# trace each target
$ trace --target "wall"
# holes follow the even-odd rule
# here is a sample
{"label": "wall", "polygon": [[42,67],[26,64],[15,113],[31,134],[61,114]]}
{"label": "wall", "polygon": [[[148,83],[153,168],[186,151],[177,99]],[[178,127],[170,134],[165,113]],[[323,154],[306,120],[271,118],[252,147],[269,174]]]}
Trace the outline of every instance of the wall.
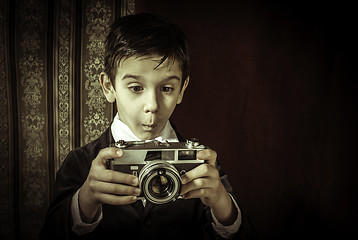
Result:
{"label": "wall", "polygon": [[112,105],[106,104],[98,79],[103,67],[103,41],[105,37],[105,31],[114,18],[129,13],[129,1],[99,0],[57,0],[53,1],[37,0],[1,0],[0,6],[0,145],[0,239],[37,239],[52,195],[52,190],[56,172],[70,150],[97,138],[101,132],[108,127],[113,117]]}
{"label": "wall", "polygon": [[187,34],[191,53],[191,81],[182,104],[174,111],[173,120],[183,135],[187,137],[195,136],[217,151],[220,160],[227,172],[244,211],[248,214],[257,230],[260,239],[295,239],[344,237],[351,233],[356,236],[358,191],[356,142],[357,126],[357,76],[355,64],[355,44],[352,6],[344,2],[334,3],[314,1],[192,1],[136,0],[136,12],[149,12],[163,15],[181,26]]}

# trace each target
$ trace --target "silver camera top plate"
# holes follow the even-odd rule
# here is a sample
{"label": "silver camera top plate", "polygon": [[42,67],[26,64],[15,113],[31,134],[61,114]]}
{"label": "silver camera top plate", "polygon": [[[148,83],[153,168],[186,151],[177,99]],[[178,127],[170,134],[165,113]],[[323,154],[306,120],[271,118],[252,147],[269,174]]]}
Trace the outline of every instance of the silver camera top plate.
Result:
{"label": "silver camera top plate", "polygon": [[189,138],[191,139],[186,140],[186,142],[170,142],[166,141],[162,142],[156,140],[150,141],[127,141],[121,140],[117,141],[114,145],[119,148],[121,148],[127,150],[142,150],[155,149],[156,151],[161,150],[177,150],[182,149],[180,150],[189,149],[204,149],[205,147],[206,146],[200,144],[199,140],[194,138]]}
{"label": "silver camera top plate", "polygon": [[197,162],[196,154],[197,150],[205,149],[205,146],[200,144],[197,139],[189,139],[185,142],[175,142],[145,141],[119,141],[114,144],[117,147],[123,149],[124,153],[122,157],[113,160],[112,164],[138,164],[146,162],[148,155],[153,154],[159,156],[156,160],[163,160],[169,162],[185,163],[189,163],[192,161]]}

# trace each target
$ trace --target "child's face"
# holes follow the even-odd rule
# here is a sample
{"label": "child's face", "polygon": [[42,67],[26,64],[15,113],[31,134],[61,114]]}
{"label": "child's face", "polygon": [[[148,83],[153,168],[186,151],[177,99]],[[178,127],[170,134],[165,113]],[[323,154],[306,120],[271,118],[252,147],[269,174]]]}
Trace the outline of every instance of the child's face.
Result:
{"label": "child's face", "polygon": [[[157,56],[151,57],[140,57],[142,58],[131,57],[121,62],[116,74],[114,81],[115,88],[110,83],[107,76],[101,75],[101,82],[107,99],[111,102],[116,101],[118,111],[120,119],[128,126],[139,139],[146,140],[153,139],[159,135],[175,108],[182,100],[184,92],[189,80],[187,79],[181,89],[182,73],[178,63],[167,60],[158,67],[158,63],[161,58]],[[106,86],[109,91],[106,92]]]}

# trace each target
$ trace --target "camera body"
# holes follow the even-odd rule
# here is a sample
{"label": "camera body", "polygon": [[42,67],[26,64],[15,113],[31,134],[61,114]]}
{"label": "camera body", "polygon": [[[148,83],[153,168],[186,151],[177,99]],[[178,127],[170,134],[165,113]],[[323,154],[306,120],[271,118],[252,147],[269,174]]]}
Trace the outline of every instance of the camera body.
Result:
{"label": "camera body", "polygon": [[184,142],[160,142],[155,140],[150,142],[140,141],[130,141],[128,142],[121,140],[115,143],[115,146],[122,149],[124,153],[122,157],[109,160],[107,168],[125,173],[136,175],[139,179],[139,186],[141,190],[141,195],[137,198],[142,199],[144,198],[155,204],[164,204],[178,199],[181,191],[181,180],[179,176],[205,162],[196,158],[197,150],[205,149],[205,146],[201,145],[197,139],[192,138]]}

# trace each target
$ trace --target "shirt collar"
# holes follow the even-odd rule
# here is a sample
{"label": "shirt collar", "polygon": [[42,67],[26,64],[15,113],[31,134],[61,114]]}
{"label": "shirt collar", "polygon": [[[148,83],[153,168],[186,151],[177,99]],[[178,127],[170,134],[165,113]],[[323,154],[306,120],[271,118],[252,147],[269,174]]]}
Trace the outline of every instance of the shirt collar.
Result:
{"label": "shirt collar", "polygon": [[[113,121],[111,126],[111,130],[113,138],[116,142],[120,140],[129,141],[138,141],[142,140],[138,138],[125,123],[120,120],[118,113],[117,113]],[[169,119],[159,136],[154,139],[163,142],[163,141],[174,142],[178,142],[178,138],[176,134],[169,121]]]}

